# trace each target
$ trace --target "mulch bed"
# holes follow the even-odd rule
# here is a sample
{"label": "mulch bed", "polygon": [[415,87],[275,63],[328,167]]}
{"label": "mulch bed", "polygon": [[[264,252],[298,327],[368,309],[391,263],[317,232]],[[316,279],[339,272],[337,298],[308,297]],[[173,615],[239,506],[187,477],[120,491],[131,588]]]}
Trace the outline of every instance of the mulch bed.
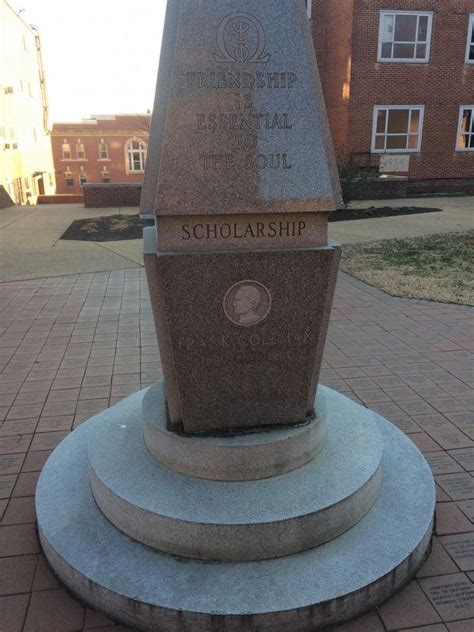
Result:
{"label": "mulch bed", "polygon": [[[104,242],[111,241],[142,239],[144,226],[154,226],[154,220],[142,220],[139,215],[115,215],[111,216],[74,220],[61,237],[60,239]],[[401,216],[435,212],[440,212],[442,209],[419,207],[403,207],[397,208],[389,207],[371,208],[364,209],[341,209],[329,215],[330,222]]]}
{"label": "mulch bed", "polygon": [[104,242],[110,241],[131,240],[142,239],[144,226],[154,226],[154,220],[142,220],[139,215],[115,215],[111,216],[83,219],[73,221],[63,234],[60,239],[69,240],[78,240]]}
{"label": "mulch bed", "polygon": [[412,215],[436,212],[441,212],[443,209],[426,207],[401,207],[397,208],[393,207],[371,207],[364,209],[341,209],[329,215],[329,221],[331,222],[356,220],[376,218],[394,217],[404,215]]}

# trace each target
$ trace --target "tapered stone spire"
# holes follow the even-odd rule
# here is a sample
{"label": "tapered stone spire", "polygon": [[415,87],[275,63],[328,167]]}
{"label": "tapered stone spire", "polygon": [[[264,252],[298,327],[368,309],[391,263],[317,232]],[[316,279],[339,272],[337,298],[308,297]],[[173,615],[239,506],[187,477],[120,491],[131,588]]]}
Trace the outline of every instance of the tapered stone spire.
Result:
{"label": "tapered stone spire", "polygon": [[298,0],[283,1],[185,0],[168,4],[141,212],[155,213],[157,231],[148,230],[145,257],[162,359],[171,425],[190,433],[303,422],[311,417],[340,252],[327,244],[327,217],[338,206],[339,186],[310,30],[303,3]]}

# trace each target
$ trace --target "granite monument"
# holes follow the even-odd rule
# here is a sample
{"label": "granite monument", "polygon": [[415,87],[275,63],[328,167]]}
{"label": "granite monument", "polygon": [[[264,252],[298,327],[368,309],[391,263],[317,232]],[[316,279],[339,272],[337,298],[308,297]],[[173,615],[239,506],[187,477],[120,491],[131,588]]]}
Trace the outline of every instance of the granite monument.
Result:
{"label": "granite monument", "polygon": [[[152,160],[148,162],[141,212],[156,214],[156,236],[147,230],[145,258],[163,364],[170,423],[188,433],[222,431],[305,422],[314,415],[314,400],[340,254],[338,246],[327,242],[327,215],[336,209],[340,193],[317,68],[305,14],[295,10],[292,2],[262,2],[257,6],[235,12],[235,4],[216,0],[203,3],[173,2],[168,19],[175,25],[175,35],[157,85],[166,94],[154,115],[151,133]],[[272,5],[272,20],[267,18]]]}
{"label": "granite monument", "polygon": [[144,230],[145,263],[165,379],[125,399],[82,424],[55,449],[41,473],[36,495],[39,537],[47,559],[58,578],[82,601],[135,629],[169,632],[261,632],[313,632],[345,621],[380,605],[414,576],[430,549],[435,499],[434,481],[424,457],[402,432],[380,416],[318,382],[341,249],[327,240],[327,215],[336,209],[339,189],[304,0],[168,0],[166,19],[141,212],[155,214],[157,227]]}

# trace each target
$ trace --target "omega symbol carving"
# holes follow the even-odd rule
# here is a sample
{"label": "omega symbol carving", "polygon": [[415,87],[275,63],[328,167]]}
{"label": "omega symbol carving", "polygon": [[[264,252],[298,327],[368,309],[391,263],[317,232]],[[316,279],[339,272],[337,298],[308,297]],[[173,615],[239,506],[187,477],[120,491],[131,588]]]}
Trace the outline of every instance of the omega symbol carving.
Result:
{"label": "omega symbol carving", "polygon": [[271,309],[272,298],[268,289],[262,284],[256,281],[250,280],[244,280],[233,285],[227,292],[223,301],[223,307],[225,315],[232,323],[242,326],[250,326],[258,324],[267,317]]}
{"label": "omega symbol carving", "polygon": [[272,55],[265,54],[266,40],[265,32],[261,23],[256,17],[246,13],[234,13],[225,17],[219,25],[217,33],[217,44],[218,52],[213,55],[216,62],[230,63],[267,63]]}

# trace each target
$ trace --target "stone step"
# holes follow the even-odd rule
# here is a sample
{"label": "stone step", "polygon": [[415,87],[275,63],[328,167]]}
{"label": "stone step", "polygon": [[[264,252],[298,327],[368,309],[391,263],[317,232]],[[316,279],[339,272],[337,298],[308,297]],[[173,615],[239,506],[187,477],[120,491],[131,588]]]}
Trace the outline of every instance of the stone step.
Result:
{"label": "stone step", "polygon": [[[328,439],[319,455],[301,467],[285,474],[261,480],[230,482],[206,480],[181,474],[163,466],[147,452],[143,439],[143,421],[139,409],[126,418],[118,412],[101,423],[89,445],[92,490],[98,506],[113,524],[132,538],[156,549],[188,558],[236,561],[273,558],[291,554],[314,547],[339,535],[357,523],[373,505],[379,490],[383,447],[373,414],[347,400],[337,406],[338,396],[328,388],[320,387],[320,409],[327,409]],[[199,450],[202,440],[193,436],[183,438],[190,446],[190,452]],[[250,446],[261,447],[261,434],[250,434],[244,439]],[[207,461],[207,455],[203,450],[202,459]]]}
{"label": "stone step", "polygon": [[192,476],[209,480],[236,481],[261,479],[283,474],[298,468],[314,458],[322,449],[327,437],[328,426],[325,399],[322,389],[316,401],[316,419],[298,426],[286,427],[279,426],[245,434],[197,435],[185,435],[169,428],[167,422],[166,402],[164,394],[164,383],[161,381],[149,388],[143,400],[144,441],[149,452],[164,466],[175,471]]}
{"label": "stone step", "polygon": [[[88,467],[87,444],[93,443],[101,427],[118,416],[127,428],[141,408],[143,392],[134,395],[83,424],[60,444],[46,463],[38,484],[36,504],[40,537],[47,558],[55,573],[77,597],[114,618],[137,629],[176,632],[191,630],[230,632],[260,632],[264,630],[301,632],[339,623],[379,605],[411,579],[423,561],[430,545],[435,500],[434,484],[429,468],[420,452],[404,434],[387,421],[360,407],[340,394],[332,392],[333,403],[345,414],[353,407],[376,423],[384,444],[382,486],[373,507],[359,523],[330,542],[300,553],[275,559],[250,562],[208,562],[169,555],[134,541],[110,523],[97,506],[92,495]],[[135,468],[136,462],[131,456],[122,472],[124,476]],[[263,497],[255,507],[256,515],[268,499]],[[236,496],[230,495],[229,504],[234,502]],[[188,499],[187,489],[180,492]],[[344,468],[346,464],[340,461],[338,467]]]}

